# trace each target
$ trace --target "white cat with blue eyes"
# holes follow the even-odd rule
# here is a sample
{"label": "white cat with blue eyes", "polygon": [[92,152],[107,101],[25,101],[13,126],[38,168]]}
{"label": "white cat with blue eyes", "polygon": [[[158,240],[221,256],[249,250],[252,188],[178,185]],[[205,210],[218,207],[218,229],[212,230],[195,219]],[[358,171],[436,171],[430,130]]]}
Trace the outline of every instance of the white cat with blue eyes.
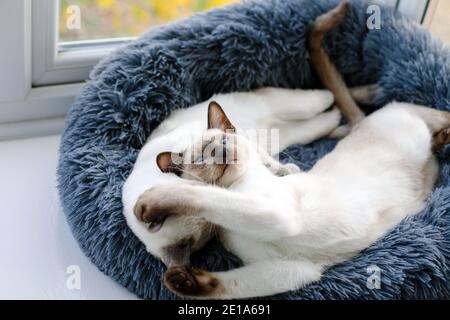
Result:
{"label": "white cat with blue eyes", "polygon": [[[293,144],[306,144],[335,132],[341,120],[340,112],[335,109],[327,111],[333,104],[334,100],[333,94],[327,90],[312,90],[273,88],[269,87],[247,92],[239,92],[215,95],[208,100],[186,109],[176,110],[155,129],[141,150],[131,173],[124,184],[122,197],[125,217],[128,225],[136,236],[142,241],[148,252],[160,259],[169,267],[187,265],[191,254],[202,247],[215,233],[214,225],[202,218],[189,215],[175,219],[166,219],[163,229],[159,223],[145,223],[137,219],[133,211],[139,196],[152,187],[175,183],[183,183],[184,178],[193,178],[201,181],[205,176],[194,165],[187,176],[185,170],[177,175],[163,173],[160,169],[168,159],[164,157],[159,157],[160,163],[158,167],[157,158],[162,152],[169,151],[177,153],[184,151],[202,136],[207,128],[206,120],[209,106],[212,101],[218,101],[229,118],[236,126],[239,134],[248,130],[262,130],[279,129],[279,149],[258,150],[260,159],[269,172],[283,176],[300,171],[294,164],[281,165],[271,157]],[[354,99],[363,103],[371,103],[374,95],[374,86],[352,88],[350,92]],[[346,109],[345,103],[341,108],[342,112],[347,115],[347,120],[351,120],[351,111],[357,115],[361,111]],[[211,118],[221,114],[221,112],[212,112]],[[214,111],[222,110],[214,107]]]}
{"label": "white cat with blue eyes", "polygon": [[[158,233],[149,232],[149,226],[137,220],[133,213],[133,209],[139,196],[146,190],[157,185],[183,181],[181,177],[164,173],[159,169],[156,160],[159,153],[166,151],[181,152],[201,137],[207,127],[206,118],[208,107],[211,101],[217,100],[234,123],[242,130],[269,130],[274,128],[279,130],[279,152],[292,144],[300,143],[305,144],[328,135],[339,125],[341,118],[340,112],[335,109],[326,112],[333,104],[333,96],[328,90],[309,90],[274,88],[263,88],[249,92],[240,92],[215,95],[209,100],[189,108],[175,111],[155,129],[141,150],[131,173],[123,187],[123,196],[124,214],[128,224],[134,233],[145,245],[147,250],[168,265],[178,265],[187,261],[191,253],[201,247],[213,234],[211,224],[201,219],[190,217],[183,219],[169,219]],[[282,175],[298,171],[294,165],[280,165],[271,158],[277,150],[265,150],[270,154],[264,157],[265,163]],[[183,245],[183,241],[192,238],[194,242],[182,250],[172,250],[178,244]],[[355,89],[356,93],[365,89]]]}

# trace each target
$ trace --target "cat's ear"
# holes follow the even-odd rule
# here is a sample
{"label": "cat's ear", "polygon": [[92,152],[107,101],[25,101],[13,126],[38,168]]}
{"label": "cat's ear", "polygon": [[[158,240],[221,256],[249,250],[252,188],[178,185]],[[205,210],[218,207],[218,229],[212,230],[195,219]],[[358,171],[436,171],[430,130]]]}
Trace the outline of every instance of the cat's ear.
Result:
{"label": "cat's ear", "polygon": [[167,173],[169,172],[177,174],[177,175],[181,175],[182,171],[182,154],[178,153],[168,152],[163,152],[157,155],[156,161],[159,168],[162,172]]}
{"label": "cat's ear", "polygon": [[225,132],[226,131],[230,131],[234,132],[236,130],[235,128],[226,115],[222,108],[217,102],[213,101],[209,103],[208,112],[208,129],[219,129]]}

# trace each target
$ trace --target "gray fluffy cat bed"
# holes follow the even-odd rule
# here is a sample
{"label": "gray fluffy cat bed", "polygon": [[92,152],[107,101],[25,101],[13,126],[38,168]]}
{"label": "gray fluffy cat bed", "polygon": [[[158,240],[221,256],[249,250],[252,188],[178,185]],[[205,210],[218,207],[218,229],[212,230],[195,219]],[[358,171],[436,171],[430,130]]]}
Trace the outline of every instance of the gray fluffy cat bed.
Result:
{"label": "gray fluffy cat bed", "polygon": [[[186,108],[210,97],[213,93],[252,89],[265,86],[275,86],[291,88],[311,88],[320,86],[311,69],[305,43],[309,25],[317,16],[337,6],[338,0],[270,0],[254,2],[245,2],[210,11],[151,31],[105,58],[92,72],[90,79],[72,105],[62,139],[58,171],[59,191],[65,213],[74,236],[83,251],[100,270],[143,299],[176,298],[162,285],[163,265],[148,254],[127,226],[122,213],[121,190],[140,149],[152,130],[176,108]],[[450,192],[449,163],[442,161],[439,183],[429,200],[425,210],[413,218],[404,221],[391,232],[353,259],[328,270],[321,281],[296,292],[285,293],[276,298],[301,299],[355,299],[442,298],[450,296],[449,260],[450,256]],[[326,45],[333,60],[350,86],[377,82],[384,90],[378,98],[379,106],[394,99],[422,104],[450,111],[450,51],[431,38],[427,31],[404,19],[389,9],[381,9],[381,30],[368,30],[366,26],[366,4],[362,1],[351,1],[352,9],[344,23],[327,38]],[[214,241],[194,257],[195,264],[209,270],[224,270],[239,264]],[[286,152],[302,169],[308,169],[322,156],[334,147],[335,141],[323,140],[309,146],[292,146]],[[367,283],[373,264],[381,269],[381,289],[370,289]]]}

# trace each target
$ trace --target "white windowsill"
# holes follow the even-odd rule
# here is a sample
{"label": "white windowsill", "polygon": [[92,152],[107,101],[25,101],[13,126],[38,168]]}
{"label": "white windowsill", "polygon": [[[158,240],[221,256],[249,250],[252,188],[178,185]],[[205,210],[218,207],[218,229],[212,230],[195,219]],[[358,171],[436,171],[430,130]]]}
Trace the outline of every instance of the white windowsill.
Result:
{"label": "white windowsill", "polygon": [[[0,279],[0,299],[135,299],[137,297],[98,270],[81,251],[71,233],[59,201],[56,186],[56,171],[58,158],[59,136],[50,136],[38,138],[4,142],[0,142],[0,189],[2,208],[0,212],[0,262],[1,266]],[[73,288],[66,286],[72,273],[68,272],[70,266],[78,266],[80,273],[80,288]]]}

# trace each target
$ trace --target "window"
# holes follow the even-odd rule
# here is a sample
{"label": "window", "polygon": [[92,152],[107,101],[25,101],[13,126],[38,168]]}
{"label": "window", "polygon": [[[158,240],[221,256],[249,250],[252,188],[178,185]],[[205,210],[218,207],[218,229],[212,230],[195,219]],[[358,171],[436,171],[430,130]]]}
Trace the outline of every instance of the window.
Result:
{"label": "window", "polygon": [[446,43],[450,45],[450,18],[449,20],[450,12],[450,1],[446,0],[435,0],[430,2],[424,21],[424,25],[428,27],[432,33]]}

